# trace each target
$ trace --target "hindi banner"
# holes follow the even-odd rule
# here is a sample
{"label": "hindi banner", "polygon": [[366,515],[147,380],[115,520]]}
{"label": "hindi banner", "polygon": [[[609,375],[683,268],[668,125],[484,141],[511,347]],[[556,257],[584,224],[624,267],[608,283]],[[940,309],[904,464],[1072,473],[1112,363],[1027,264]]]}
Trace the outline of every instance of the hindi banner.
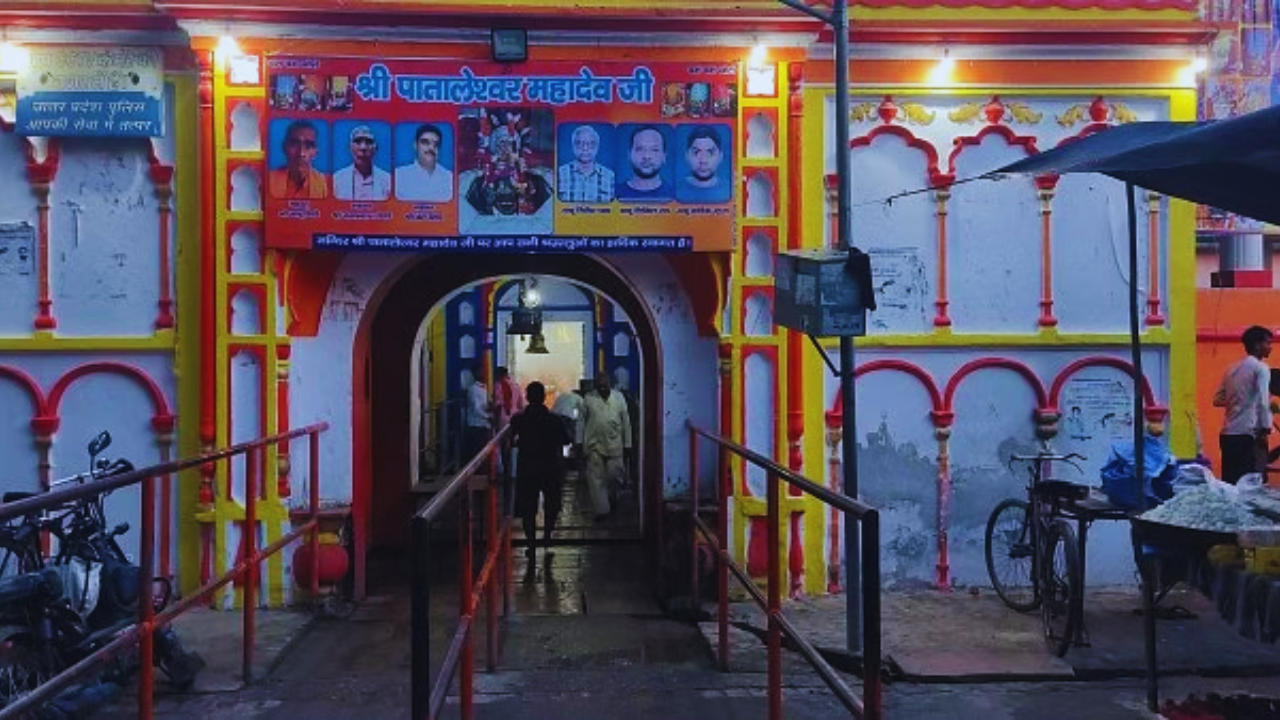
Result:
{"label": "hindi banner", "polygon": [[707,64],[564,62],[528,63],[515,66],[484,62],[297,57],[277,56],[267,60],[269,113],[266,191],[266,231],[268,247],[471,252],[516,251],[635,251],[666,252],[726,250],[733,247],[736,192],[733,163],[737,118],[737,64]]}
{"label": "hindi banner", "polygon": [[17,77],[16,131],[19,135],[50,137],[162,137],[165,133],[163,95],[163,54],[158,48],[136,48],[36,47],[30,50],[30,61]]}

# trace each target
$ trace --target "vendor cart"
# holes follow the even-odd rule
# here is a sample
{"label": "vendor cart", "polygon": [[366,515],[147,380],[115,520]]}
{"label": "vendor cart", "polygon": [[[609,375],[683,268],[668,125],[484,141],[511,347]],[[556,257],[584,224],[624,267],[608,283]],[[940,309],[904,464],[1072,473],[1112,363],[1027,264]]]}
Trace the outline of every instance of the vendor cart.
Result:
{"label": "vendor cart", "polygon": [[[1136,186],[1280,225],[1280,161],[1280,105],[1228,120],[1201,122],[1138,122],[1114,127],[1029,157],[991,172],[992,176],[1015,174],[1049,176],[1071,173],[1103,173],[1126,183],[1130,277],[1138,277]],[[1147,705],[1152,712],[1158,707],[1153,579],[1143,573],[1144,617],[1147,667]],[[1142,376],[1140,322],[1137,283],[1129,283],[1129,307],[1135,418],[1145,418],[1142,393],[1139,389]],[[1153,533],[1169,532],[1141,522],[1132,523],[1135,548],[1141,548]],[[1134,422],[1134,446],[1138,462],[1136,478],[1143,478],[1143,422]],[[1190,542],[1194,554],[1196,541],[1193,533]]]}

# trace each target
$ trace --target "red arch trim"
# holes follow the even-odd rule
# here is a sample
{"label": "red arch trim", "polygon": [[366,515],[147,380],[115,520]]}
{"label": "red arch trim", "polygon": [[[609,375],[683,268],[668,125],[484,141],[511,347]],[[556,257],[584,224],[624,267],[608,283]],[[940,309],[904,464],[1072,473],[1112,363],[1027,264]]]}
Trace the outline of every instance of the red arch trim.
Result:
{"label": "red arch trim", "polygon": [[990,368],[999,368],[1011,370],[1023,377],[1035,392],[1038,408],[1045,408],[1047,404],[1047,395],[1044,387],[1039,378],[1027,365],[1009,358],[981,358],[965,364],[949,379],[945,392],[945,410],[952,411],[955,392],[963,379],[978,370]]}
{"label": "red arch trim", "polygon": [[[1072,363],[1062,370],[1054,380],[1050,390],[1049,403],[1051,408],[1057,409],[1062,389],[1068,379],[1077,372],[1087,367],[1110,367],[1121,371],[1127,375],[1132,376],[1133,370],[1132,364],[1119,358],[1107,356],[1093,356],[1080,359]],[[1143,376],[1141,386],[1145,404],[1149,411],[1158,409],[1148,378]]]}
{"label": "red arch trim", "polygon": [[49,395],[48,406],[49,414],[57,415],[63,395],[76,380],[85,376],[99,373],[120,375],[132,379],[146,391],[151,400],[154,412],[153,427],[159,432],[167,432],[172,430],[175,420],[164,394],[156,382],[146,373],[135,366],[109,361],[104,361],[84,364],[71,369],[56,381]]}
{"label": "red arch trim", "polygon": [[30,396],[35,407],[36,418],[48,416],[48,402],[37,382],[30,375],[19,369],[0,365],[0,377],[5,377],[12,380],[27,391]]}
{"label": "red arch trim", "polygon": [[[901,360],[892,359],[870,361],[857,367],[854,373],[855,379],[869,373],[881,371],[899,371],[917,379],[927,392],[932,406],[931,412],[937,412],[943,409],[943,401],[936,384],[930,374],[918,365]],[[837,393],[836,398],[831,409],[826,414],[827,426],[833,426],[839,423],[842,418],[843,407],[841,394]]]}
{"label": "red arch trim", "polygon": [[953,141],[954,146],[948,158],[948,173],[954,178],[956,171],[955,167],[958,156],[968,147],[975,147],[980,145],[986,137],[993,134],[1001,136],[1009,146],[1021,147],[1028,156],[1039,153],[1035,137],[1019,135],[1006,125],[987,125],[973,135],[957,137]]}
{"label": "red arch trim", "polygon": [[877,138],[883,135],[891,135],[903,139],[909,147],[920,150],[927,156],[927,175],[930,183],[935,186],[947,186],[954,182],[954,174],[941,172],[939,168],[939,153],[932,143],[916,136],[907,128],[896,125],[877,125],[865,134],[851,139],[849,143],[850,150],[860,147],[868,147]]}

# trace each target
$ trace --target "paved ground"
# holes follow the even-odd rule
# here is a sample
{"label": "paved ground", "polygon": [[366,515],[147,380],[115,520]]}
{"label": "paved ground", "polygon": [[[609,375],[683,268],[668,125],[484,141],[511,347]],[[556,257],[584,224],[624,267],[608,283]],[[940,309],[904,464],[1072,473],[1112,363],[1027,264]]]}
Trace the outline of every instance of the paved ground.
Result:
{"label": "paved ground", "polygon": [[[558,546],[553,557],[517,558],[511,604],[496,672],[486,672],[483,625],[477,627],[475,717],[517,720],[545,718],[703,720],[764,717],[766,704],[760,616],[747,606],[735,605],[730,673],[719,672],[713,657],[714,623],[691,624],[663,617],[652,600],[638,544]],[[1047,656],[1040,638],[1038,616],[1012,613],[992,594],[892,593],[885,597],[884,641],[892,675],[885,691],[887,718],[1063,719],[1154,718],[1145,708],[1140,617],[1131,612],[1139,603],[1132,589],[1097,589],[1086,600],[1091,646],[1073,649],[1063,662]],[[291,612],[263,613],[254,665],[260,676],[247,687],[241,681],[238,613],[202,612],[186,617],[179,631],[211,662],[193,693],[179,694],[162,687],[156,705],[159,718],[397,718],[410,716],[409,602],[403,565],[392,559],[377,570],[382,582],[368,601],[334,618]],[[1196,594],[1188,592],[1165,601],[1187,606],[1198,618],[1159,621],[1162,665],[1161,698],[1184,699],[1192,693],[1280,695],[1280,647],[1258,645],[1237,637]],[[849,716],[797,654],[786,654],[784,715],[801,719]],[[786,611],[803,633],[835,660],[842,660],[844,599],[837,597],[791,603]],[[444,587],[432,603],[432,661],[437,666],[456,624],[457,593]],[[133,717],[133,697],[124,697],[98,717]],[[449,698],[445,717],[460,717],[456,696]],[[858,678],[845,673],[843,679],[861,694]]]}

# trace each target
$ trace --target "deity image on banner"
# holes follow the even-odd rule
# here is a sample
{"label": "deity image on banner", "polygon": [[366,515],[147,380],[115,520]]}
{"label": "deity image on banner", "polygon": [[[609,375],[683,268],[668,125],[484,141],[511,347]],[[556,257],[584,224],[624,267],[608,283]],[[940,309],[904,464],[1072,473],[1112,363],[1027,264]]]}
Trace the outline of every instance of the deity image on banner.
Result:
{"label": "deity image on banner", "polygon": [[[334,79],[326,75],[308,73],[299,75],[287,74],[272,75],[269,101],[273,109],[298,111],[343,110],[351,109],[349,99],[344,99],[335,104],[332,94],[331,86]],[[350,80],[342,77],[341,82],[344,92]]]}
{"label": "deity image on banner", "polygon": [[457,144],[459,177],[458,187],[464,201],[459,204],[459,232],[466,233],[547,234],[553,232],[554,120],[551,110],[525,107],[489,107],[463,109],[459,115]]}

